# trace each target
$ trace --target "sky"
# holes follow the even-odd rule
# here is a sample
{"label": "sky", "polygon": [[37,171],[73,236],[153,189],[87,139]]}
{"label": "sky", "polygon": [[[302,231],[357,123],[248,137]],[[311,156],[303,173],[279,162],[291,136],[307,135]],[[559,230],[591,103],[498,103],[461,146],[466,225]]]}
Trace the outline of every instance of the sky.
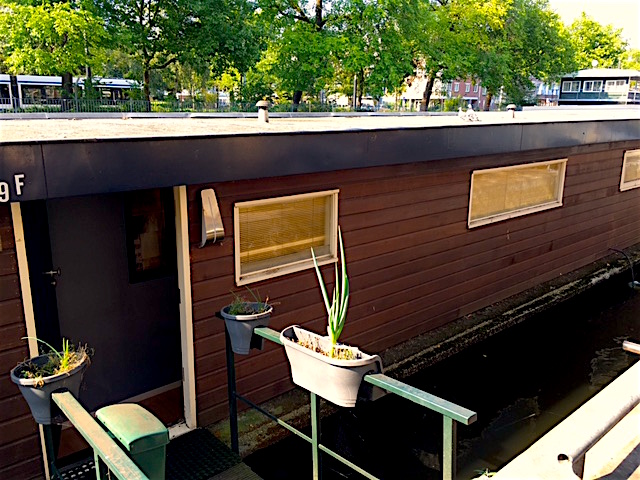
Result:
{"label": "sky", "polygon": [[623,28],[622,37],[628,41],[630,48],[640,49],[640,0],[549,0],[549,4],[554,11],[559,14],[565,24],[570,25],[576,18],[580,17],[583,11],[594,20],[603,25],[612,25],[615,29]]}

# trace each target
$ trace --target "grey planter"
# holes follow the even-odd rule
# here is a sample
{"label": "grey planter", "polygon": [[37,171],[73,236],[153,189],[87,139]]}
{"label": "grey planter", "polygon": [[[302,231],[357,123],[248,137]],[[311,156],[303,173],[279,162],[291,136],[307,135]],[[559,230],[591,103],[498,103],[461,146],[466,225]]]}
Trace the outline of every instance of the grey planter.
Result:
{"label": "grey planter", "polygon": [[281,332],[280,338],[283,344],[291,367],[292,379],[294,383],[310,391],[339,406],[348,407],[353,407],[358,399],[373,399],[383,394],[382,390],[367,384],[362,384],[362,379],[366,374],[375,373],[381,373],[383,369],[382,360],[378,355],[370,355],[361,351],[356,347],[345,347],[360,355],[360,359],[348,360],[331,358],[299,344],[299,340],[322,346],[324,350],[330,349],[330,341],[328,337],[324,337],[296,326],[290,326]]}
{"label": "grey planter", "polygon": [[30,407],[33,418],[37,423],[47,425],[58,422],[51,416],[51,394],[56,391],[64,389],[69,390],[77,399],[83,379],[84,372],[89,363],[89,357],[85,355],[85,360],[71,371],[43,378],[44,385],[37,387],[35,379],[30,379],[20,378],[20,373],[27,363],[34,363],[38,365],[43,365],[47,363],[49,355],[40,355],[20,364],[10,371],[11,379],[19,388],[22,394]]}
{"label": "grey planter", "polygon": [[[220,313],[225,322],[226,327],[230,337],[232,349],[234,353],[247,355],[251,347],[251,340],[253,333],[253,329],[257,327],[265,327],[269,325],[271,314],[274,308],[271,306],[264,312],[256,314],[238,315],[228,314],[230,305],[223,308]],[[257,307],[264,304],[257,302],[249,302],[250,305]]]}

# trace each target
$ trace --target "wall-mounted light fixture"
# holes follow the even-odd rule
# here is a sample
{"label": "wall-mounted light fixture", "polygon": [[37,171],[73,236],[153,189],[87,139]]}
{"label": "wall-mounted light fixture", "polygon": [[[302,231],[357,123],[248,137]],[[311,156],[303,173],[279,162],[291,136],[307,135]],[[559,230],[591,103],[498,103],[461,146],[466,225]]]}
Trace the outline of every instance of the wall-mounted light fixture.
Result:
{"label": "wall-mounted light fixture", "polygon": [[201,219],[202,229],[202,235],[200,247],[201,249],[209,240],[213,243],[224,240],[224,229],[215,193],[213,189],[203,189],[201,193],[202,221]]}

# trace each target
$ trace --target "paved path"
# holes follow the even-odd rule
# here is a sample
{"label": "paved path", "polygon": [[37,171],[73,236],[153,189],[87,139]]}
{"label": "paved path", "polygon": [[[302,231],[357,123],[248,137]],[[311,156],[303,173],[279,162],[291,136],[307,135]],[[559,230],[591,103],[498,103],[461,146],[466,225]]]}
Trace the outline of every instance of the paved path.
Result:
{"label": "paved path", "polygon": [[611,418],[622,418],[586,453],[583,479],[592,480],[640,479],[640,362],[637,362],[615,380],[492,477],[493,480],[559,480],[580,478],[574,473],[570,462],[558,462],[558,456],[563,453],[569,455],[573,451],[579,451],[582,444],[589,438],[601,436],[596,433],[608,431]]}

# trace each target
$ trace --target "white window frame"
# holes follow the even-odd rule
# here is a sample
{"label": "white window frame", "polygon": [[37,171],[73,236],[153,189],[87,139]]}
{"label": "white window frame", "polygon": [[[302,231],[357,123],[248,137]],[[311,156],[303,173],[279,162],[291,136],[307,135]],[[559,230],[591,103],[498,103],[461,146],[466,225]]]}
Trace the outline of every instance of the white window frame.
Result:
{"label": "white window frame", "polygon": [[578,93],[580,90],[580,81],[563,81],[562,84],[562,92],[565,93]]}
{"label": "white window frame", "polygon": [[454,85],[454,92],[459,92],[460,88],[460,84],[457,82],[455,82]]}
{"label": "white window frame", "polygon": [[605,84],[605,92],[622,92],[626,90],[626,81],[621,79],[617,79],[619,80],[607,80]]}
{"label": "white window frame", "polygon": [[474,87],[473,91],[474,93],[478,93],[479,88],[477,84],[475,84]]}
{"label": "white window frame", "polygon": [[319,266],[338,262],[337,249],[338,203],[338,189],[316,192],[234,203],[234,245],[235,267],[235,279],[238,286],[244,285],[308,269],[313,268],[313,261],[310,255],[308,259],[284,263],[259,270],[248,272],[242,272],[240,245],[240,225],[239,212],[241,208],[287,202],[319,197],[329,197],[332,204],[328,213],[325,226],[328,232],[329,253],[316,258]]}
{"label": "white window frame", "polygon": [[465,93],[469,93],[470,92],[471,84],[469,83],[465,83]]}
{"label": "white window frame", "polygon": [[590,81],[585,81],[583,85],[583,92],[600,92],[602,89],[602,80],[592,80]]}
{"label": "white window frame", "polygon": [[640,157],[640,149],[636,149],[632,150],[626,151],[624,153],[622,170],[621,177],[620,187],[620,191],[628,190],[640,187],[640,178],[632,181],[626,182],[624,180],[628,164],[628,160],[632,157]]}
{"label": "white window frame", "polygon": [[[539,162],[487,169],[471,171],[471,182],[469,198],[468,227],[472,228],[538,212],[562,206],[563,202],[563,195],[566,170],[566,165],[568,158],[561,158],[548,161]],[[483,174],[491,172],[520,169],[548,165],[561,164],[560,176],[555,200],[537,205],[518,208],[507,212],[503,212],[478,218],[472,220],[471,216],[473,204],[474,174]]]}

